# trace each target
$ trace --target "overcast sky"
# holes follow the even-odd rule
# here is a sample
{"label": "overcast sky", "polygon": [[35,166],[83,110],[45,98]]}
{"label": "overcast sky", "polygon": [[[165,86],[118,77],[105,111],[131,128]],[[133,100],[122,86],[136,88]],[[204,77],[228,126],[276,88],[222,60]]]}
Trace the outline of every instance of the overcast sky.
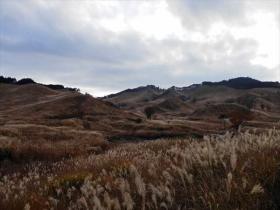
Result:
{"label": "overcast sky", "polygon": [[162,0],[153,0],[149,1],[137,0],[106,1],[72,0],[0,0],[0,75],[10,76],[18,78],[30,77],[41,83],[57,83],[79,88],[94,95],[99,96],[142,85],[153,84],[164,88],[172,86],[185,86],[207,80],[216,81],[241,76],[248,76],[262,80],[280,81],[280,0]]}

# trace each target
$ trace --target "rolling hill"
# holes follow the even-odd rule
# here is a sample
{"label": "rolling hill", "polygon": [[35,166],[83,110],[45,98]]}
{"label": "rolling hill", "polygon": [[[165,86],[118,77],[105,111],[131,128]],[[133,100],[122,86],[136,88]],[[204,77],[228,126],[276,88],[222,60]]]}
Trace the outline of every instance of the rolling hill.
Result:
{"label": "rolling hill", "polygon": [[[171,121],[184,121],[187,125],[191,120],[213,123],[217,123],[226,118],[234,122],[239,123],[246,121],[258,121],[271,123],[270,126],[272,126],[280,120],[280,86],[279,82],[263,82],[246,77],[242,77],[218,82],[204,82],[200,84],[196,84],[186,87],[172,87],[167,89],[161,90],[161,93],[157,92],[157,95],[153,97],[145,97],[145,93],[150,91],[150,86],[145,87],[141,87],[141,93],[138,92],[138,88],[105,97],[104,100],[111,102],[123,109],[145,114],[145,110],[148,106],[153,108],[153,120],[163,120],[167,119]],[[146,101],[133,100],[141,96]]]}
{"label": "rolling hill", "polygon": [[[23,143],[27,140],[38,143],[42,141],[59,143],[70,139],[74,145],[81,144],[81,136],[89,136],[85,139],[92,139],[89,144],[95,145],[95,138],[99,145],[101,141],[106,145],[110,141],[136,140],[143,139],[153,139],[163,137],[186,136],[194,136],[201,137],[205,134],[212,133],[222,133],[228,130],[236,129],[241,123],[244,128],[255,128],[264,129],[279,126],[280,116],[280,88],[276,85],[280,83],[262,82],[247,78],[240,78],[211,84],[205,83],[192,85],[187,87],[162,89],[152,85],[145,86],[127,90],[101,98],[95,98],[88,94],[81,94],[77,88],[68,88],[61,85],[49,85],[39,84],[28,78],[17,81],[17,79],[0,77],[0,138],[8,142],[19,142]],[[258,85],[251,88],[243,88],[246,80]],[[147,119],[147,110],[152,110],[151,119]],[[239,79],[241,86],[230,87],[232,83],[239,84]],[[266,87],[259,87],[262,83]]]}
{"label": "rolling hill", "polygon": [[[24,82],[19,82],[9,79],[8,82],[4,82],[0,83],[0,142],[9,145],[23,146],[27,144],[40,147],[42,150],[47,151],[45,147],[53,146],[68,151],[84,148],[84,150],[93,146],[106,146],[109,141],[135,140],[142,139],[153,139],[161,137],[191,135],[197,132],[190,128],[185,126],[175,126],[147,120],[143,114],[122,109],[110,102],[95,98],[88,94],[81,94],[78,89],[70,88],[65,88],[60,85],[47,85],[39,84],[30,79],[25,79]],[[161,93],[162,90],[153,87],[148,88],[154,93],[149,95],[149,91],[144,92],[141,97],[151,97]],[[169,105],[163,103],[162,107],[168,108]],[[71,149],[67,148],[71,145]],[[141,92],[140,89],[137,94]]]}

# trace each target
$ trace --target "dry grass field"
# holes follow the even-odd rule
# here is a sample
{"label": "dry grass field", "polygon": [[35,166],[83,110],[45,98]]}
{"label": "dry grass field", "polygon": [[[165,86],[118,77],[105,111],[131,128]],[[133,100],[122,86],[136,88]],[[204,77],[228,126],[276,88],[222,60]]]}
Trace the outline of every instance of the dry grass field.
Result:
{"label": "dry grass field", "polygon": [[[245,209],[259,210],[272,209],[279,209],[280,205],[280,131],[271,129],[268,133],[257,134],[247,132],[234,135],[228,133],[221,136],[208,136],[201,140],[193,139],[163,139],[138,143],[113,144],[102,153],[84,153],[72,158],[64,158],[58,161],[54,161],[49,158],[39,161],[28,161],[25,165],[11,160],[5,160],[1,162],[0,175],[0,209],[23,209],[27,210],[40,209],[125,209],[129,210],[136,209],[146,210],[153,209]],[[4,154],[4,145],[1,145],[2,157]]]}

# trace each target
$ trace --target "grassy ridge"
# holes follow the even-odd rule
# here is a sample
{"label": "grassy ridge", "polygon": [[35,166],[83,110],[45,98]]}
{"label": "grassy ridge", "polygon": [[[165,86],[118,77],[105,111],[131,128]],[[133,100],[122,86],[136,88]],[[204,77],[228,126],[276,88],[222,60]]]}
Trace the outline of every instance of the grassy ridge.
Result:
{"label": "grassy ridge", "polygon": [[161,140],[132,144],[123,144],[110,149],[103,154],[95,155],[86,155],[53,163],[40,162],[27,164],[24,168],[2,171],[0,178],[0,209],[119,209],[263,209],[279,209],[280,205],[280,132],[272,129],[269,133],[257,135],[246,133],[232,137],[228,134],[224,136],[212,137],[207,137],[203,140],[199,141],[193,139]]}

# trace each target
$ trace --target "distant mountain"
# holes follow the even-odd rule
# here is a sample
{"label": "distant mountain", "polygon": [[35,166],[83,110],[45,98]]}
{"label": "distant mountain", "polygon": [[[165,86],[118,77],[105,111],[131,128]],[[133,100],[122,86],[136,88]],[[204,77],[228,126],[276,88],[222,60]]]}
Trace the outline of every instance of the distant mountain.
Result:
{"label": "distant mountain", "polygon": [[158,87],[151,85],[143,86],[132,89],[128,89],[115,94],[108,95],[103,98],[105,100],[110,101],[117,105],[125,107],[134,103],[138,103],[137,104],[145,102],[145,103],[156,100],[162,102],[162,100],[170,99],[175,97],[179,97],[184,101],[194,98],[199,98],[207,93],[212,94],[212,91],[215,90],[219,93],[223,94],[226,92],[237,92],[226,88],[229,88],[239,90],[247,90],[257,88],[280,88],[280,82],[264,82],[254,79],[247,77],[239,77],[233,79],[225,80],[218,82],[209,82],[205,81],[200,84],[195,84],[185,87],[179,87],[173,86],[167,89],[162,89]]}
{"label": "distant mountain", "polygon": [[214,86],[221,85],[237,89],[243,89],[262,88],[280,88],[280,83],[278,82],[264,82],[248,77],[239,77],[233,79],[225,80],[218,82],[203,82],[202,85]]}
{"label": "distant mountain", "polygon": [[[123,91],[122,92],[104,97],[103,100],[111,102],[120,108],[144,114],[147,108],[152,108],[154,119],[177,119],[181,117],[185,117],[200,119],[219,119],[220,116],[241,116],[245,119],[266,119],[280,120],[280,86],[279,82],[263,82],[247,77],[240,77],[219,82],[204,82],[201,84],[195,84],[185,87],[177,87],[173,86],[167,89],[161,89],[151,85]],[[243,110],[247,110],[246,118]]]}

